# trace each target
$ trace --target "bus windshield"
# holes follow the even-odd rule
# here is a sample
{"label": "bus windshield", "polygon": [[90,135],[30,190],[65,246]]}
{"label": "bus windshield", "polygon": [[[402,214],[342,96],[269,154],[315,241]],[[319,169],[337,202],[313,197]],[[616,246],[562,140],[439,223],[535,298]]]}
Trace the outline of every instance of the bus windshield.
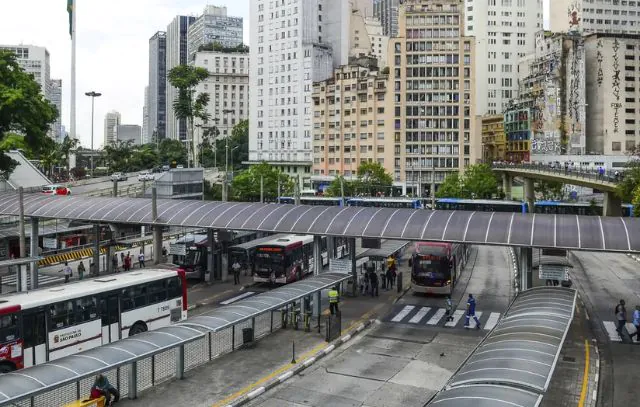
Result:
{"label": "bus windshield", "polygon": [[255,256],[255,268],[256,272],[272,272],[279,273],[283,271],[284,263],[284,254],[275,252],[265,252],[259,249]]}
{"label": "bus windshield", "polygon": [[438,281],[449,280],[451,276],[448,259],[445,257],[417,255],[414,255],[413,262],[412,272],[415,279],[420,280],[424,283],[428,281]]}

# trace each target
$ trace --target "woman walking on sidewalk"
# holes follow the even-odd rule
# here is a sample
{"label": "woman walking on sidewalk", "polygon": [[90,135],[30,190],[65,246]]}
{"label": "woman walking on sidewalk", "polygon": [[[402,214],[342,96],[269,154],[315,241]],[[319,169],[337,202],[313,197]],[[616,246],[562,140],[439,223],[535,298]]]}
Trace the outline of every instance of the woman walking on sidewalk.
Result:
{"label": "woman walking on sidewalk", "polygon": [[79,280],[83,280],[85,269],[85,267],[83,261],[80,261],[80,262],[77,268]]}

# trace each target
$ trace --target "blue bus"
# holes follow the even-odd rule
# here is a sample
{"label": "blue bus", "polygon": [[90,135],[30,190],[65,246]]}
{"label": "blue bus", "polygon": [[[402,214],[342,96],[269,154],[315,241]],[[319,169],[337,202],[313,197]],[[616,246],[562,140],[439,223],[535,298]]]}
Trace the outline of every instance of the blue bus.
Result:
{"label": "blue bus", "polygon": [[[344,206],[344,202],[342,198],[336,197],[322,197],[304,196],[300,196],[300,205],[327,206]],[[295,198],[291,197],[278,197],[278,203],[283,204],[295,204]]]}
{"label": "blue bus", "polygon": [[471,211],[494,212],[512,212],[527,213],[528,206],[526,203],[517,201],[489,200],[471,199],[446,198],[436,199],[436,210],[452,210]]}
{"label": "blue bus", "polygon": [[366,207],[375,207],[398,208],[419,209],[423,209],[422,201],[421,199],[413,198],[392,198],[394,197],[386,198],[377,198],[368,197],[364,198],[353,198],[347,199],[347,206]]}
{"label": "blue bus", "polygon": [[[593,204],[586,202],[578,202],[544,201],[537,201],[535,204],[535,213],[556,214],[563,214],[589,216],[603,216],[603,205],[599,204]],[[634,206],[630,204],[623,204],[621,210],[622,217],[634,217]]]}

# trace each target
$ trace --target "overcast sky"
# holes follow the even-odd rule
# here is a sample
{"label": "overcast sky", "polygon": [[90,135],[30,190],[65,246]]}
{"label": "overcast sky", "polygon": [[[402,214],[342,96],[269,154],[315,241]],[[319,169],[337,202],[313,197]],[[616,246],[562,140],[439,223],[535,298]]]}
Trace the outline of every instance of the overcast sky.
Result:
{"label": "overcast sky", "polygon": [[[144,89],[148,82],[148,39],[158,30],[164,31],[175,15],[199,15],[207,3],[220,6],[227,6],[229,15],[244,17],[244,40],[248,43],[249,0],[76,0],[77,30],[77,133],[83,146],[90,146],[91,130],[91,102],[83,93],[92,90],[100,92],[104,95],[96,100],[94,147],[100,147],[103,142],[103,119],[108,110],[118,110],[122,115],[122,123],[142,125],[142,109],[144,102]],[[63,123],[69,132],[71,43],[68,31],[68,18],[65,0],[0,0],[0,45],[28,44],[46,47],[50,51],[51,77],[63,79]],[[549,0],[544,0],[547,10]]]}

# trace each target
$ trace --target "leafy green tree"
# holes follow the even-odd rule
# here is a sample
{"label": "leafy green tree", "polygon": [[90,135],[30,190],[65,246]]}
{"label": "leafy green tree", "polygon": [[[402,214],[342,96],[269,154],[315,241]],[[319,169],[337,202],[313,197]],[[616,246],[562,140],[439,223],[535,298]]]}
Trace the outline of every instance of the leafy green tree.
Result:
{"label": "leafy green tree", "polygon": [[20,150],[24,153],[27,158],[32,159],[34,158],[33,152],[27,144],[23,135],[18,134],[9,132],[0,143],[0,151]]}
{"label": "leafy green tree", "polygon": [[69,158],[72,150],[78,147],[79,141],[70,137],[66,134],[63,140],[58,147],[62,158],[62,163],[66,169],[68,174],[70,170],[69,165]]}
{"label": "leafy green tree", "polygon": [[159,158],[160,164],[165,165],[170,165],[174,162],[177,164],[185,164],[187,161],[187,151],[185,147],[184,143],[178,140],[167,139],[163,139],[159,146]]}
{"label": "leafy green tree", "polygon": [[636,217],[640,217],[640,186],[638,186],[634,191],[632,202],[634,209],[634,216]]}
{"label": "leafy green tree", "polygon": [[628,162],[626,166],[622,180],[618,183],[617,190],[617,195],[625,202],[632,202],[634,197],[634,193],[640,184],[640,160],[635,159]]}
{"label": "leafy green tree", "polygon": [[136,146],[132,151],[130,162],[130,170],[136,171],[143,170],[151,169],[159,165],[159,155],[155,145],[153,144],[148,144],[140,146]]}
{"label": "leafy green tree", "polygon": [[543,200],[562,200],[564,197],[564,184],[560,182],[548,181],[543,180],[535,182],[535,191],[541,194]]}
{"label": "leafy green tree", "polygon": [[444,181],[439,187],[436,193],[436,198],[467,198],[468,196],[465,192],[464,181],[457,171],[447,176]]}
{"label": "leafy green tree", "polygon": [[120,140],[116,140],[104,147],[105,157],[111,172],[127,172],[131,170],[131,163],[130,163],[133,152],[132,144],[133,144],[131,140],[124,141]]}
{"label": "leafy green tree", "polygon": [[260,200],[260,180],[263,179],[264,193],[264,198],[268,201],[275,200],[277,196],[278,186],[278,179],[280,182],[282,195],[287,192],[293,190],[294,181],[288,176],[280,171],[275,167],[271,166],[265,162],[251,166],[242,172],[233,179],[231,194],[234,200],[248,202]]}
{"label": "leafy green tree", "polygon": [[[175,115],[179,119],[187,120],[190,135],[189,140],[193,141],[194,129],[194,119],[198,118],[205,122],[209,120],[209,114],[205,111],[211,96],[207,93],[196,94],[196,86],[209,77],[209,73],[206,69],[189,65],[179,65],[170,70],[167,77],[171,85],[178,90],[178,96],[172,103]],[[195,147],[191,141],[188,157],[195,157]]]}
{"label": "leafy green tree", "polygon": [[[31,74],[26,73],[19,65],[14,54],[8,51],[0,51],[0,141],[4,140],[8,133],[18,133],[24,135],[24,140],[34,154],[42,152],[51,123],[55,121],[57,114],[56,107],[43,97],[40,86]],[[8,176],[17,164],[0,150],[0,175]]]}
{"label": "leafy green tree", "polygon": [[383,166],[377,162],[367,162],[361,164],[358,168],[357,174],[358,180],[357,189],[362,193],[372,196],[379,194],[391,195],[393,180],[392,176],[388,174]]}
{"label": "leafy green tree", "polygon": [[357,192],[359,185],[358,181],[352,180],[347,180],[342,176],[337,176],[331,183],[325,191],[325,196],[338,197],[342,197],[342,189],[344,189],[344,197],[351,197],[357,195]]}
{"label": "leafy green tree", "polygon": [[51,177],[54,173],[54,168],[62,163],[63,155],[59,147],[52,139],[47,137],[43,142],[43,149],[37,156],[43,171],[47,176]]}
{"label": "leafy green tree", "polygon": [[470,165],[465,171],[464,176],[464,189],[466,193],[470,194],[473,199],[491,199],[493,196],[498,194],[498,182],[497,177],[489,165],[485,164]]}

